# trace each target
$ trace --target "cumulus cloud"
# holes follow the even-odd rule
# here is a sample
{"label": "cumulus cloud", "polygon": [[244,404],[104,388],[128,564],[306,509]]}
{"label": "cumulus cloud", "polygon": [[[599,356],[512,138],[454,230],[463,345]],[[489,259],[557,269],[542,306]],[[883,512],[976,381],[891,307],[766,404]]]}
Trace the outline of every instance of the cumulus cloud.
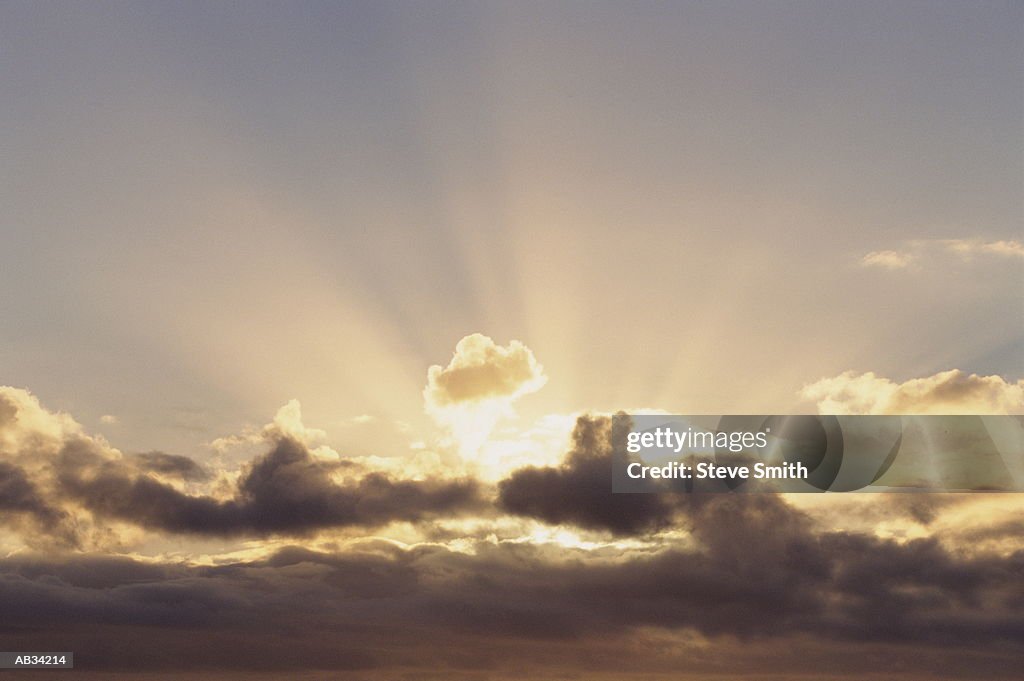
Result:
{"label": "cumulus cloud", "polygon": [[314,458],[303,444],[288,438],[281,438],[270,452],[255,460],[240,479],[232,497],[224,500],[209,495],[188,495],[150,477],[134,474],[98,456],[91,448],[68,446],[59,460],[61,491],[94,513],[169,532],[226,536],[233,535],[304,534],[328,527],[379,526],[395,520],[413,521],[478,506],[477,487],[472,481],[399,481],[375,472],[350,482],[334,482],[333,473],[346,462],[330,463]]}
{"label": "cumulus cloud", "polygon": [[316,454],[328,459],[338,460],[339,456],[335,451],[323,444],[327,436],[326,432],[320,429],[308,427],[303,421],[301,405],[298,400],[292,399],[279,408],[271,422],[260,428],[247,427],[242,433],[215,438],[208,446],[220,455],[233,450],[241,450],[243,455],[254,452],[254,447],[258,448],[282,438],[291,439],[308,447]]}
{"label": "cumulus cloud", "polygon": [[511,400],[540,389],[547,380],[542,367],[536,360],[531,350],[517,340],[513,340],[506,346],[499,346],[489,337],[477,333],[462,338],[457,344],[453,357],[447,366],[434,365],[429,368],[427,384],[424,395],[429,407],[441,408],[452,405],[496,399]]}
{"label": "cumulus cloud", "polygon": [[753,546],[773,551],[769,545],[785,535],[809,532],[808,519],[803,513],[785,504],[778,494],[693,493],[686,491],[684,482],[644,479],[636,493],[612,493],[612,467],[627,457],[625,446],[632,421],[624,413],[614,417],[585,415],[578,418],[571,446],[560,465],[542,467],[528,466],[515,471],[499,483],[498,506],[505,512],[550,524],[607,532],[617,537],[656,538],[660,532],[686,532],[703,546],[729,558],[735,565],[747,560]]}
{"label": "cumulus cloud", "polygon": [[801,396],[816,403],[820,414],[900,414],[904,415],[945,414],[1024,414],[1024,379],[1013,383],[999,376],[981,376],[954,369],[927,377],[914,379],[899,383],[870,372],[859,374],[850,370],[834,377],[823,378],[801,389]]}
{"label": "cumulus cloud", "polygon": [[297,399],[291,399],[277,411],[272,422],[263,428],[261,436],[272,440],[282,438],[287,438],[308,445],[312,445],[325,439],[327,434],[323,430],[308,427],[303,423],[301,405]]}
{"label": "cumulus cloud", "polygon": [[83,435],[82,427],[69,415],[44,409],[36,397],[26,390],[7,386],[0,386],[0,452],[9,457],[28,451],[44,454],[52,453],[65,440]]}
{"label": "cumulus cloud", "polygon": [[481,334],[472,334],[458,341],[453,357],[447,366],[434,365],[429,368],[426,387],[423,392],[426,410],[450,435],[450,442],[465,461],[471,462],[479,468],[487,463],[480,455],[481,449],[500,421],[513,415],[512,404],[521,397],[538,390],[546,383],[546,375],[530,349],[515,339],[506,346],[499,346],[490,338]]}
{"label": "cumulus cloud", "polygon": [[48,542],[39,540],[51,539],[62,544],[77,545],[74,528],[70,526],[70,515],[66,512],[48,501],[42,491],[29,477],[24,469],[7,462],[0,461],[0,523],[15,529],[22,529],[29,539],[28,544],[37,546]]}
{"label": "cumulus cloud", "polygon": [[624,456],[628,426],[624,420],[601,416],[580,416],[577,421],[572,437],[572,446],[561,465],[555,466],[521,468],[499,483],[498,504],[505,512],[534,518],[550,524],[569,524],[588,529],[606,530],[616,534],[634,534],[662,529],[670,524],[676,513],[675,497],[655,493],[637,494],[611,494],[612,465],[617,456]]}
{"label": "cumulus cloud", "polygon": [[174,533],[223,536],[305,535],[324,528],[383,525],[393,521],[413,521],[480,508],[480,486],[472,479],[408,479],[366,471],[350,460],[323,456],[309,444],[322,434],[302,425],[298,402],[290,402],[259,435],[268,450],[249,463],[226,491],[189,493],[182,489],[183,482],[196,486],[211,479],[208,469],[189,457],[158,452],[125,455],[101,438],[88,437],[69,416],[49,413],[28,392],[5,388],[0,393],[0,508],[9,524],[20,518],[33,521],[32,532],[67,533],[66,525],[82,526],[113,520],[140,527]]}
{"label": "cumulus cloud", "polygon": [[[610,467],[625,437],[621,419],[589,415],[578,419],[570,447],[560,465],[519,469],[500,484],[498,502],[504,512],[550,524],[652,539],[619,542],[599,551],[539,545],[517,539],[466,538],[459,550],[424,541],[403,547],[386,540],[353,540],[325,551],[266,544],[257,558],[207,564],[84,553],[40,554],[23,551],[0,559],[0,610],[6,614],[5,643],[14,649],[45,650],[56,637],[89,661],[87,672],[104,679],[115,671],[202,679],[231,669],[277,677],[393,679],[431,669],[441,678],[552,678],[580,675],[580,657],[600,662],[582,673],[589,679],[676,675],[684,668],[695,676],[787,674],[821,678],[821,668],[861,678],[874,670],[865,653],[884,648],[886,661],[928,677],[1012,678],[1024,661],[1022,553],[971,553],[947,547],[936,536],[899,542],[864,531],[834,531],[774,494],[611,494]],[[1,450],[0,512],[40,527],[61,523],[66,509],[166,532],[250,536],[303,534],[313,528],[425,519],[461,513],[478,519],[488,514],[472,481],[430,480],[415,482],[362,471],[348,461],[319,458],[295,435],[308,429],[268,427],[265,452],[248,465],[226,494],[185,494],[175,483],[202,484],[203,469],[187,458],[158,452],[125,456],[21,394],[1,403],[0,435],[23,448]],[[986,529],[987,533],[1019,533],[1019,522]],[[932,507],[924,520],[943,527]],[[891,503],[881,494],[871,508]]]}
{"label": "cumulus cloud", "polygon": [[188,481],[201,481],[209,479],[212,475],[206,468],[194,460],[186,456],[169,454],[157,451],[134,454],[127,460],[136,466],[140,471]]}

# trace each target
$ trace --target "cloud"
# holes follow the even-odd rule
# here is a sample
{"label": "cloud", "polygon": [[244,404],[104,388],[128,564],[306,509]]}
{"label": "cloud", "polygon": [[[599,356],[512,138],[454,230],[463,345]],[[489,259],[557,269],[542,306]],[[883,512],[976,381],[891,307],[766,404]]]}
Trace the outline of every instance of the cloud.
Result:
{"label": "cloud", "polygon": [[[0,558],[0,611],[5,613],[4,643],[16,649],[43,650],[57,638],[89,663],[81,672],[105,679],[114,672],[195,679],[233,672],[274,677],[395,679],[437,669],[437,679],[589,678],[604,680],[674,675],[747,677],[755,674],[822,678],[822,667],[859,679],[873,672],[877,653],[917,677],[1012,678],[1024,661],[1023,553],[979,553],[945,545],[941,532],[963,537],[962,526],[949,529],[940,507],[908,508],[881,494],[870,505],[883,517],[907,513],[929,523],[936,536],[895,542],[864,531],[834,531],[776,494],[611,494],[610,465],[623,443],[622,423],[604,415],[578,418],[569,449],[560,465],[519,469],[499,484],[498,504],[507,514],[556,527],[579,527],[617,536],[597,550],[531,543],[521,537],[465,536],[456,550],[428,541],[339,540],[326,550],[247,541],[257,552],[247,560],[201,557],[204,564],[157,558],[145,560],[78,551],[45,555],[26,551]],[[0,450],[0,518],[35,526],[95,517],[97,523],[126,522],[151,530],[212,536],[304,535],[320,527],[369,527],[389,521],[459,517],[483,522],[492,513],[473,480],[408,480],[367,472],[348,460],[325,460],[289,433],[309,432],[304,426],[266,428],[263,451],[222,493],[186,494],[182,488],[207,484],[193,460],[160,452],[123,455],[103,440],[85,435],[67,417],[48,413],[30,395],[0,402],[0,436],[22,448]],[[1018,533],[1019,523],[989,530]]]}
{"label": "cloud", "polygon": [[[898,543],[863,534],[815,531],[807,518],[773,495],[712,495],[693,507],[696,546],[598,557],[570,549],[554,557],[534,546],[479,541],[468,554],[432,546],[403,549],[381,542],[364,542],[343,552],[322,552],[294,546],[281,549],[264,558],[212,566],[148,562],[108,556],[70,555],[55,558],[26,554],[0,559],[0,608],[7,616],[5,643],[21,650],[45,649],[43,642],[57,638],[88,660],[92,671],[175,671],[192,678],[203,670],[250,669],[274,673],[324,670],[326,679],[357,668],[365,679],[401,678],[411,670],[440,669],[442,677],[533,678],[559,678],[572,668],[590,678],[631,678],[629,674],[678,675],[680,668],[695,676],[795,675],[819,678],[822,667],[864,678],[878,662],[862,659],[873,651],[900,662],[906,678],[1012,678],[1023,662],[1022,555],[967,557],[929,539]],[[579,669],[580,655],[597,663],[593,669]]]}
{"label": "cloud", "polygon": [[306,426],[303,421],[300,401],[292,399],[279,408],[271,422],[260,428],[247,427],[242,433],[215,438],[208,446],[215,452],[222,454],[234,449],[250,450],[254,446],[259,447],[282,438],[287,438],[301,443],[313,449],[315,453],[329,459],[338,459],[338,454],[322,443],[327,437],[326,431]]}
{"label": "cloud", "polygon": [[898,383],[870,372],[859,374],[850,370],[834,377],[824,378],[805,386],[800,393],[802,397],[815,402],[821,414],[950,414],[1024,414],[1024,380],[1010,382],[999,376],[981,376],[954,369],[930,376]]}
{"label": "cloud", "polygon": [[534,518],[550,524],[569,524],[588,529],[606,530],[616,534],[634,534],[658,530],[667,527],[676,515],[675,497],[653,493],[639,494],[615,494],[611,492],[612,466],[616,456],[624,456],[627,428],[622,427],[624,422],[608,417],[580,416],[577,421],[572,437],[572,447],[559,466],[521,468],[499,483],[498,505],[506,512]]}
{"label": "cloud", "polygon": [[26,390],[7,386],[0,386],[0,453],[8,457],[31,448],[34,455],[40,451],[51,452],[67,439],[80,436],[83,428],[68,414],[51,412],[43,408],[36,397]]}
{"label": "cloud", "polygon": [[263,428],[261,436],[272,440],[282,438],[287,438],[307,445],[311,445],[326,439],[326,432],[320,429],[310,428],[304,424],[302,418],[301,405],[297,399],[291,399],[277,411],[272,422]]}
{"label": "cloud", "polygon": [[322,433],[303,426],[298,402],[290,402],[259,435],[268,450],[246,465],[238,478],[218,493],[185,493],[181,483],[196,485],[211,480],[206,468],[191,458],[159,452],[124,455],[102,439],[87,436],[68,416],[48,413],[28,392],[5,389],[0,394],[0,442],[8,443],[0,451],[0,508],[16,516],[35,520],[35,530],[64,531],[64,521],[72,517],[82,528],[115,520],[147,529],[195,535],[231,536],[306,535],[325,528],[361,526],[376,527],[395,521],[416,522],[442,514],[457,514],[482,507],[479,483],[471,479],[404,479],[366,470],[352,461],[324,456],[308,444]]}
{"label": "cloud", "polygon": [[740,555],[736,547],[765,546],[781,533],[807,527],[802,513],[784,504],[777,494],[688,493],[678,488],[678,482],[644,480],[645,493],[612,493],[612,467],[617,458],[626,456],[625,439],[631,427],[631,421],[622,414],[617,417],[584,415],[578,418],[572,437],[572,446],[559,466],[520,468],[498,484],[498,505],[503,511],[554,525],[569,525],[589,530],[605,531],[618,536],[648,536],[663,530],[685,530],[705,545],[733,555],[736,561]]}
{"label": "cloud", "polygon": [[500,421],[514,415],[512,404],[521,397],[540,389],[548,379],[530,349],[515,339],[505,347],[496,345],[492,339],[481,334],[473,334],[460,339],[448,367],[430,366],[423,394],[427,413],[448,432],[449,439],[441,444],[455,448],[464,461],[472,463],[482,475],[493,477],[488,460],[480,452]]}
{"label": "cloud", "polygon": [[23,529],[29,545],[36,546],[44,546],[50,543],[77,545],[74,529],[68,513],[50,503],[36,484],[31,481],[23,469],[10,463],[0,461],[0,523],[14,529]]}
{"label": "cloud", "polygon": [[134,454],[129,459],[141,471],[189,481],[201,481],[209,479],[211,475],[207,469],[189,457],[164,453],[157,451]]}
{"label": "cloud", "polygon": [[1024,259],[1024,244],[1015,240],[1006,240],[986,241],[982,239],[952,239],[912,240],[905,243],[904,248],[897,250],[883,250],[869,252],[861,258],[860,262],[863,267],[874,267],[892,270],[901,270],[910,268],[927,260],[934,260],[944,255],[952,255],[962,261],[968,262],[980,257],[986,256],[1005,259]]}
{"label": "cloud", "polygon": [[968,258],[978,255],[991,255],[1000,257],[1024,259],[1024,244],[1015,240],[984,241],[979,239],[951,239],[941,241],[947,251],[958,254],[963,257]]}
{"label": "cloud", "polygon": [[871,252],[865,255],[861,260],[861,265],[872,267],[880,267],[886,269],[894,270],[907,268],[915,262],[916,258],[914,254],[889,250]]}
{"label": "cloud", "polygon": [[436,365],[429,367],[427,384],[424,393],[428,406],[436,408],[465,403],[499,399],[511,400],[540,389],[548,379],[530,349],[517,340],[513,340],[506,346],[497,346],[491,338],[480,334],[472,334],[461,339],[456,346],[455,353],[446,368]]}
{"label": "cloud", "polygon": [[98,456],[91,448],[69,444],[58,461],[60,491],[95,514],[167,532],[219,536],[239,535],[304,534],[331,527],[380,526],[393,521],[416,521],[480,507],[477,485],[472,480],[444,481],[437,480],[415,481],[396,480],[379,473],[370,473],[356,480],[334,481],[335,472],[350,465],[346,462],[325,462],[313,456],[303,444],[289,438],[280,438],[269,452],[255,460],[240,478],[230,498],[222,499],[207,495],[188,495],[147,475],[137,475],[122,466]]}

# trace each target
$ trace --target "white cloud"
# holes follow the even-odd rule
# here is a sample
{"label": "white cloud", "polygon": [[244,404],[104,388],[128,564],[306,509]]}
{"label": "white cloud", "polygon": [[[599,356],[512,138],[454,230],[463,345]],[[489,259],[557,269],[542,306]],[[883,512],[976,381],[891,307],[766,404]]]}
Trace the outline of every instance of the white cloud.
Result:
{"label": "white cloud", "polygon": [[473,334],[462,338],[456,346],[452,359],[446,367],[436,365],[429,367],[426,386],[423,393],[427,412],[450,433],[454,444],[463,458],[471,460],[476,457],[499,421],[512,415],[512,404],[522,396],[539,390],[547,381],[546,375],[530,349],[515,339],[506,346],[499,346],[490,338],[481,334]]}
{"label": "white cloud", "polygon": [[264,444],[286,437],[304,445],[314,454],[326,459],[336,460],[340,458],[336,451],[322,443],[327,439],[327,433],[321,429],[307,427],[303,422],[300,402],[296,399],[291,399],[277,411],[272,421],[258,430],[249,427],[240,434],[231,435],[218,438],[209,443],[209,447],[222,456],[229,453],[235,454],[229,459],[222,459],[221,463],[226,464],[233,460],[236,464],[251,459]]}
{"label": "white cloud", "polygon": [[889,250],[870,252],[863,257],[861,261],[862,265],[872,267],[879,267],[892,270],[908,268],[916,259],[916,255],[909,253]]}
{"label": "white cloud", "polygon": [[531,350],[517,340],[513,340],[506,346],[499,346],[489,337],[478,333],[466,336],[458,342],[453,356],[446,368],[436,365],[429,367],[425,397],[431,406],[442,407],[460,403],[493,400],[512,400],[537,390],[545,384],[547,379]]}
{"label": "white cloud", "polygon": [[0,385],[0,450],[9,456],[15,453],[26,452],[37,452],[39,456],[29,458],[44,458],[44,455],[55,454],[65,441],[82,434],[82,428],[69,414],[47,411],[35,396],[26,390]]}
{"label": "white cloud", "polygon": [[302,420],[301,405],[297,399],[291,399],[277,411],[272,422],[263,428],[264,435],[273,440],[280,436],[284,436],[308,445],[314,444],[326,438],[326,432],[320,429],[310,428],[305,426]]}
{"label": "white cloud", "polygon": [[69,451],[74,455],[95,456],[98,462],[120,460],[123,455],[100,436],[89,436],[69,414],[47,410],[34,395],[23,389],[0,386],[0,465],[6,466],[5,476],[24,476],[23,481],[13,477],[8,481],[7,499],[0,493],[0,525],[15,533],[0,532],[0,552],[31,548],[85,548],[118,546],[129,532],[93,522],[90,516],[72,505],[65,504],[60,497],[56,468],[60,458]]}
{"label": "white cloud", "polygon": [[1001,257],[1024,258],[1024,244],[1015,240],[1003,240],[987,242],[976,239],[950,239],[942,242],[947,251],[957,254],[964,258],[970,258],[977,255],[992,255]]}
{"label": "white cloud", "polygon": [[801,397],[816,402],[819,413],[830,414],[1024,414],[1024,380],[1010,382],[999,376],[981,376],[954,369],[929,376],[898,383],[870,372],[858,374],[850,370],[834,377],[821,379],[802,388]]}
{"label": "white cloud", "polygon": [[900,270],[909,268],[926,260],[934,260],[951,255],[962,261],[968,262],[980,257],[990,257],[1008,259],[1024,259],[1024,244],[1015,240],[1006,240],[986,241],[982,239],[938,239],[934,240],[915,240],[907,242],[902,249],[873,251],[863,256],[860,261],[861,266],[882,268],[890,270]]}

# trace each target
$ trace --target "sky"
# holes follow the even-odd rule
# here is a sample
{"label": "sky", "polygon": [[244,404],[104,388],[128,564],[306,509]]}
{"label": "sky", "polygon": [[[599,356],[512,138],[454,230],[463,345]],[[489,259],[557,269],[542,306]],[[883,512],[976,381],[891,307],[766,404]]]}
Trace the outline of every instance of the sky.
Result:
{"label": "sky", "polygon": [[822,678],[822,668],[866,678],[1009,678],[1024,656],[1019,495],[717,499],[612,497],[605,483],[614,436],[606,416],[620,410],[702,414],[1024,414],[1024,6],[1014,2],[770,2],[3,3],[0,7],[0,391],[0,646],[75,643],[83,679],[128,669],[139,678],[391,678]]}

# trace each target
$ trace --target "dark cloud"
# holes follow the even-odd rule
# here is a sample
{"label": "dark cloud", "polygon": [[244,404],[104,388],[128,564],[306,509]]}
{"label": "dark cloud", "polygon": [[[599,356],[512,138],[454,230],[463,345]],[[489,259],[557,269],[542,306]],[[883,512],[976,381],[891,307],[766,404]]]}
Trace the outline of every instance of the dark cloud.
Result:
{"label": "dark cloud", "polygon": [[975,545],[979,542],[992,540],[997,541],[1015,541],[1024,536],[1024,518],[1014,517],[1008,519],[1004,518],[995,518],[991,524],[981,526],[965,528],[955,532],[958,541],[968,545]]}
{"label": "dark cloud", "polygon": [[0,511],[7,513],[21,513],[30,515],[46,526],[53,526],[63,517],[63,513],[49,505],[40,493],[37,487],[29,478],[23,469],[10,463],[0,461]]}
{"label": "dark cloud", "polygon": [[42,581],[68,587],[91,589],[106,589],[136,583],[156,582],[187,575],[188,567],[170,564],[148,563],[121,556],[73,554],[59,554],[52,556],[41,554],[17,554],[2,560],[4,578],[20,577],[30,581]]}
{"label": "dark cloud", "polygon": [[72,546],[78,545],[78,541],[71,517],[67,512],[49,502],[39,488],[22,468],[11,463],[0,461],[0,524],[21,529],[21,534],[29,545],[39,546],[51,543]]}
{"label": "dark cloud", "polygon": [[189,481],[203,481],[210,478],[209,471],[192,459],[181,455],[175,455],[157,451],[142,453],[131,455],[130,459],[142,472],[150,472]]}
{"label": "dark cloud", "polygon": [[[4,644],[34,649],[57,638],[76,650],[80,667],[102,670],[178,670],[231,669],[360,671],[367,678],[401,678],[402,670],[448,670],[451,679],[475,671],[489,678],[542,678],[558,669],[581,669],[581,655],[603,660],[588,677],[611,672],[650,672],[741,675],[776,672],[822,678],[821,671],[868,674],[881,661],[903,660],[905,677],[1010,678],[1024,661],[1023,556],[970,558],[953,554],[931,539],[901,544],[862,535],[809,533],[801,520],[784,521],[785,506],[751,505],[723,495],[730,503],[700,506],[701,519],[719,518],[692,549],[670,548],[653,553],[624,554],[615,560],[593,559],[584,551],[565,550],[557,559],[530,545],[480,543],[471,555],[429,545],[405,551],[379,541],[332,554],[292,546],[261,560],[217,566],[162,565],[117,558],[70,555],[54,558],[22,556],[0,560],[0,608],[5,614]],[[711,542],[712,532],[736,530],[763,511],[768,516],[747,534]],[[679,642],[695,636],[704,641],[696,649]],[[755,534],[775,535],[754,543],[747,541]],[[659,647],[658,636],[677,643]],[[535,663],[543,673],[527,673]]]}
{"label": "dark cloud", "polygon": [[528,467],[517,471],[499,483],[498,502],[501,509],[509,513],[536,518],[550,524],[573,524],[584,528],[607,530],[617,534],[631,534],[661,529],[670,524],[675,516],[677,500],[673,496],[653,493],[641,494],[611,494],[613,457],[624,456],[628,428],[626,422],[612,418],[583,416],[578,419],[572,435],[573,444],[562,465],[555,467]]}
{"label": "dark cloud", "polygon": [[[644,540],[612,543],[593,551],[529,542],[461,539],[458,552],[434,543],[403,549],[384,541],[361,541],[329,554],[294,545],[259,560],[203,565],[75,553],[15,555],[0,559],[0,639],[7,650],[74,649],[77,675],[107,678],[115,673],[197,679],[243,672],[268,678],[446,679],[714,677],[828,678],[822,671],[857,679],[899,665],[901,678],[1015,679],[1024,663],[1024,553],[969,553],[948,548],[964,537],[933,522],[934,538],[899,542],[864,533],[832,531],[774,494],[611,494],[611,462],[620,454],[625,425],[608,418],[582,418],[562,466],[519,470],[499,485],[498,505],[518,515]],[[155,530],[202,535],[300,535],[327,527],[360,526],[489,512],[474,481],[398,480],[316,457],[302,443],[283,435],[246,469],[225,497],[186,494],[176,486],[198,472],[186,459],[164,455],[119,456],[100,442],[71,434],[30,470],[28,455],[0,466],[0,510],[38,526],[64,522],[58,509],[86,507],[100,523],[111,517]],[[940,504],[923,495],[878,495],[878,511],[930,521]],[[1009,541],[1020,525],[992,522],[981,540]]]}
{"label": "dark cloud", "polygon": [[934,494],[908,492],[885,494],[885,501],[882,505],[882,512],[889,515],[902,514],[923,525],[930,525],[938,516],[941,511],[952,506],[965,503],[970,498],[970,494],[956,494],[950,493]]}
{"label": "dark cloud", "polygon": [[[134,470],[121,461],[104,457],[91,442],[77,441],[67,444],[57,460],[58,482],[64,495],[99,516],[115,518],[149,528],[171,532],[221,536],[234,535],[302,534],[329,527],[378,526],[393,521],[417,521],[443,514],[480,507],[478,484],[470,480],[450,481],[397,481],[377,472],[341,485],[331,476],[346,463],[317,460],[303,444],[284,436],[275,443],[272,450],[256,460],[239,480],[234,495],[228,499],[186,494],[169,485]],[[177,471],[193,469],[175,458],[169,461]],[[161,457],[156,462],[166,467],[168,459]]]}
{"label": "dark cloud", "polygon": [[997,644],[1019,649],[1024,640],[1024,551],[1004,557],[991,555],[972,558],[959,557],[943,547],[934,538],[915,540],[900,545],[865,535],[834,533],[821,537],[822,546],[833,564],[832,594],[836,602],[836,616],[830,623],[833,635],[856,638],[902,642],[908,641],[946,646],[979,646]]}
{"label": "dark cloud", "polygon": [[[1014,643],[1024,642],[1024,616],[1007,605],[1024,602],[1024,553],[1001,557],[964,558],[951,553],[935,539],[896,543],[865,534],[820,531],[813,519],[789,505],[778,494],[673,494],[655,490],[648,494],[612,494],[610,466],[623,447],[613,419],[583,417],[577,424],[572,448],[561,466],[519,470],[499,485],[499,504],[507,511],[551,523],[606,530],[619,534],[642,534],[672,526],[687,529],[696,549],[665,551],[651,558],[589,569],[548,585],[550,592],[570,594],[572,603],[609,603],[614,610],[595,609],[570,619],[577,629],[607,620],[670,627],[693,627],[705,633],[756,636],[803,632],[834,638],[953,645],[958,641]],[[962,499],[927,495],[878,495],[879,514],[906,515],[929,524],[939,509]],[[479,603],[489,595],[481,594],[466,609],[448,609],[469,616],[468,627],[485,627]],[[539,630],[545,631],[560,619],[543,610],[536,613]],[[507,596],[528,590],[513,581]],[[509,579],[493,576],[495,585],[510,584]],[[556,607],[551,599],[544,607]]]}
{"label": "dark cloud", "polygon": [[[499,483],[497,503],[502,510],[517,515],[529,517],[551,524],[564,524],[592,530],[604,530],[617,535],[647,534],[668,528],[693,526],[698,533],[715,526],[728,508],[728,513],[747,512],[747,522],[734,524],[736,529],[746,531],[752,528],[760,528],[766,515],[787,523],[794,523],[799,514],[786,507],[773,495],[754,495],[690,494],[674,488],[680,481],[643,480],[636,483],[645,493],[612,493],[612,465],[626,462],[626,437],[632,424],[625,414],[614,417],[598,416],[582,416],[578,418],[572,436],[572,445],[561,464],[553,467],[527,467],[516,471]],[[764,541],[766,535],[755,530],[746,538],[750,541]],[[709,515],[704,510],[707,506],[720,510]],[[718,541],[713,533],[708,539]]]}

